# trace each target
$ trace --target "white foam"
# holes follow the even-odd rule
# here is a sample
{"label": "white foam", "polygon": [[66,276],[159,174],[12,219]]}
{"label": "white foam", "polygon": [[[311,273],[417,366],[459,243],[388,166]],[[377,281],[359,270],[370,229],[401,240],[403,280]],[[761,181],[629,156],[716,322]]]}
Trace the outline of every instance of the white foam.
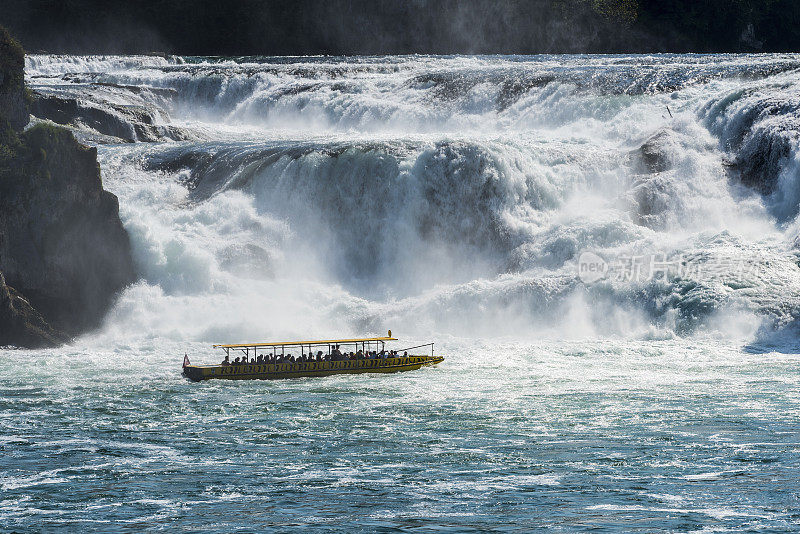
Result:
{"label": "white foam", "polygon": [[[207,143],[101,149],[104,183],[119,196],[141,281],[123,293],[104,327],[113,337],[201,339],[274,333],[382,330],[394,325],[413,330],[488,336],[522,332],[573,339],[620,337],[664,339],[693,332],[749,340],[768,327],[789,325],[800,306],[800,276],[791,247],[795,232],[797,163],[794,151],[781,164],[774,193],[765,197],[737,184],[729,165],[735,135],[781,139],[796,136],[792,113],[751,121],[752,110],[777,109],[764,101],[779,85],[778,108],[798,93],[795,56],[644,57],[488,58],[362,58],[347,62],[323,58],[184,62],[178,58],[31,56],[25,69],[51,91],[83,95],[94,101],[152,107],[165,123],[179,124],[212,139]],[[604,280],[586,287],[577,279],[577,257],[586,249],[608,260],[652,254],[678,261],[687,256],[706,271],[644,281]],[[664,168],[647,170],[638,148],[650,138]],[[731,261],[750,265],[750,270],[730,270]],[[141,165],[152,158],[169,171]],[[172,165],[190,155],[186,169]],[[199,187],[192,195],[183,183]]]}

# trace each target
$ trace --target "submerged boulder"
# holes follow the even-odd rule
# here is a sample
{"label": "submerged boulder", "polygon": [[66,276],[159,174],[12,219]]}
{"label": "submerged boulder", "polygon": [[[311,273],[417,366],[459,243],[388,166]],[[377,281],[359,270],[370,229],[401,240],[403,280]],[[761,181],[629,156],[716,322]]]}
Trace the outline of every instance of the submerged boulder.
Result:
{"label": "submerged boulder", "polygon": [[636,150],[631,153],[632,158],[640,167],[640,172],[648,174],[655,174],[667,171],[672,167],[672,162],[670,156],[670,150],[674,150],[674,142],[670,130],[662,129],[650,137]]}

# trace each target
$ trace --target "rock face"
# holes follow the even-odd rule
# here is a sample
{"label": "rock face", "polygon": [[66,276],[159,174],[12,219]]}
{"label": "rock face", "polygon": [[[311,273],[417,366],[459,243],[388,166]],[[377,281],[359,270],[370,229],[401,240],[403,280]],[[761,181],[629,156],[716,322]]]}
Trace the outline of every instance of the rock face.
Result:
{"label": "rock face", "polygon": [[67,341],[67,337],[62,333],[54,329],[31,305],[21,294],[14,289],[6,285],[4,276],[0,272],[0,346],[9,345],[14,345],[30,347],[47,346],[55,346]]}
{"label": "rock face", "polygon": [[[19,131],[29,122],[23,89],[16,83],[0,86],[0,103],[10,105],[22,102],[22,113],[13,107],[0,107],[0,274],[0,343],[30,347],[55,345],[72,336],[98,325],[115,294],[135,278],[128,236],[120,221],[117,197],[103,189],[95,149],[79,144],[68,130],[41,123],[23,132]],[[2,72],[5,80],[21,80],[23,63],[2,58],[0,65],[12,64],[19,72]],[[4,31],[0,35],[0,51],[14,50],[14,44]],[[8,95],[22,91],[21,96]]]}
{"label": "rock face", "polygon": [[25,100],[24,75],[24,53],[21,47],[13,40],[5,29],[0,26],[0,116],[4,117],[13,130],[20,130],[28,124],[28,113]]}
{"label": "rock face", "polygon": [[75,98],[50,96],[33,93],[30,111],[34,116],[60,124],[71,126],[81,126],[123,142],[150,142],[168,139],[180,141],[197,138],[185,130],[169,125],[158,125],[153,113],[142,107],[106,105],[102,108]]}
{"label": "rock face", "polygon": [[15,178],[0,184],[0,267],[9,283],[27,297],[46,318],[71,335],[94,325],[101,319],[110,298],[133,278],[129,239],[120,221],[117,197],[103,189],[95,149],[80,145],[69,131],[41,123],[22,134],[22,164]]}

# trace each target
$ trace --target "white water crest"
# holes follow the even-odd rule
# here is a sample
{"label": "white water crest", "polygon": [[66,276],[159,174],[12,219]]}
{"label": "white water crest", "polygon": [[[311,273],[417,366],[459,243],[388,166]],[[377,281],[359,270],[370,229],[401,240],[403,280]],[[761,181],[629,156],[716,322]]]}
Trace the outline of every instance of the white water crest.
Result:
{"label": "white water crest", "polygon": [[[796,55],[708,56],[365,57],[361,58],[197,58],[28,56],[26,67],[30,85],[45,96],[75,99],[125,122],[128,109],[143,109],[161,141],[127,144],[107,138],[99,153],[105,186],[120,197],[121,217],[130,234],[140,281],[125,291],[91,341],[151,339],[210,341],[381,332],[391,328],[410,337],[512,336],[556,339],[720,337],[749,341],[774,340],[793,328],[800,308],[800,274],[796,244],[800,203],[797,106],[800,60]],[[600,280],[585,284],[579,275],[581,253],[587,251],[618,267]],[[89,133],[103,123],[75,122],[76,130]]]}

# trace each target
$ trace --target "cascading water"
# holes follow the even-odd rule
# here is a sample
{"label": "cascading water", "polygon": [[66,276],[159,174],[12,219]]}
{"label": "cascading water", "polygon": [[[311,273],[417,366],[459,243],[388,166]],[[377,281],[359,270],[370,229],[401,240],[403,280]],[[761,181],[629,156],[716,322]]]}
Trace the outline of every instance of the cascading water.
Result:
{"label": "cascading water", "polygon": [[[622,57],[274,59],[218,60],[195,58],[32,56],[26,65],[37,90],[48,95],[105,105],[143,107],[164,126],[182,128],[194,142],[104,147],[101,154],[106,185],[120,195],[126,224],[131,232],[143,282],[124,294],[107,327],[118,334],[115,322],[134,323],[162,308],[170,318],[138,331],[145,335],[208,340],[225,332],[247,336],[300,334],[310,329],[359,331],[393,326],[412,332],[507,334],[531,331],[548,337],[709,333],[724,327],[714,317],[753,314],[744,336],[765,320],[782,327],[794,321],[800,272],[795,264],[793,217],[797,213],[794,156],[798,59],[793,56],[696,56]],[[668,272],[656,279],[602,280],[588,287],[577,278],[580,252],[589,250],[608,260],[647,256],[703,263],[702,275]],[[248,311],[186,321],[187,315],[206,299],[209,311],[224,305]],[[575,303],[587,313],[589,331],[564,324],[559,317]],[[735,261],[755,272],[747,281],[711,264]],[[270,310],[289,308],[299,313],[282,328],[271,318]],[[178,296],[187,308],[182,312],[174,308]],[[146,297],[148,313],[135,305]],[[162,294],[165,306],[148,301]]]}
{"label": "cascading water", "polygon": [[[370,334],[392,330],[411,343],[436,338],[450,358],[430,374],[349,384],[349,378],[281,385],[208,386],[212,400],[180,404],[197,417],[209,401],[224,406],[202,424],[235,419],[258,458],[287,462],[285,475],[251,473],[255,483],[280,488],[261,491],[220,478],[225,454],[201,436],[211,475],[196,495],[187,488],[148,504],[146,490],[117,517],[137,521],[152,507],[164,518],[184,518],[180,507],[221,509],[243,495],[253,503],[280,501],[278,489],[312,500],[313,486],[349,510],[340,486],[379,487],[386,504],[369,505],[375,525],[408,526],[421,516],[457,528],[486,526],[497,500],[512,520],[553,527],[551,520],[533,520],[522,510],[534,488],[553,522],[576,527],[558,501],[624,528],[626,514],[656,518],[646,529],[733,528],[746,518],[752,528],[784,528],[798,517],[769,490],[768,474],[738,463],[737,457],[773,458],[777,477],[791,485],[792,454],[769,437],[792,426],[798,375],[788,367],[800,307],[798,106],[800,58],[794,55],[656,56],[205,58],[29,56],[25,67],[30,86],[46,98],[76,101],[75,133],[98,148],[105,187],[117,194],[141,279],[122,293],[100,330],[48,354],[54,368],[42,395],[56,391],[80,405],[73,382],[108,400],[125,390],[117,381],[133,380],[143,410],[174,401],[152,393],[160,388],[187,395],[176,371],[184,350],[203,361],[210,343]],[[373,463],[359,458],[371,448],[342,435],[365,411],[381,409],[398,450],[385,449]],[[246,424],[248,418],[285,447],[319,447],[333,439],[331,458],[300,465],[261,442]],[[131,467],[113,465],[98,475],[65,472],[57,464],[52,475],[91,485],[113,477],[136,477]],[[430,478],[401,450],[458,456],[434,459]],[[407,515],[400,485],[414,496],[435,495],[428,508]],[[325,523],[325,513],[303,517],[271,509],[270,516],[311,527]],[[734,419],[767,445],[753,453],[736,434]],[[571,492],[608,483],[611,493],[573,502]],[[184,411],[169,407],[160,433],[181,429]],[[171,462],[133,445],[152,474]],[[590,281],[581,270],[587,257],[597,258],[607,271]],[[596,444],[604,458],[563,449],[568,441]],[[490,457],[499,444],[517,440],[527,459],[513,460],[511,450]],[[762,497],[738,497],[740,471]],[[144,425],[131,414],[106,417],[108,425]],[[20,373],[34,365],[18,352],[6,352]],[[675,414],[691,412],[709,431],[693,429]],[[6,489],[34,487],[23,472],[6,483]],[[168,454],[197,456],[167,439]],[[95,427],[88,446],[119,448],[105,443]],[[236,433],[223,431],[218,440],[235,449]],[[316,409],[327,397],[335,404],[329,417]],[[720,491],[700,491],[701,480],[713,480]],[[365,440],[380,439],[377,427],[365,426]],[[238,520],[226,515],[220,529],[239,528]],[[663,439],[679,444],[667,452],[653,444]],[[9,511],[6,518],[25,525],[24,516]],[[637,456],[623,441],[649,451]],[[258,412],[260,402],[281,417]],[[283,399],[262,399],[264,388]],[[97,374],[100,386],[83,384]]]}

